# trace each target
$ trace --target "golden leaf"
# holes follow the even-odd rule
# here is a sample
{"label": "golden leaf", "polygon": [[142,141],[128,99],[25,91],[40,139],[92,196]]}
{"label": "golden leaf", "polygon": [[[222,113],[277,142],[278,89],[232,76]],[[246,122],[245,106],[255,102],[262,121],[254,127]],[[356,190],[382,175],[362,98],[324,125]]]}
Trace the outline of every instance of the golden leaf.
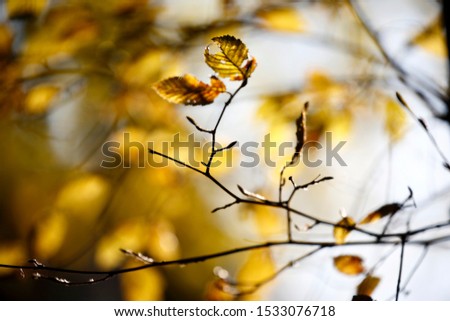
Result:
{"label": "golden leaf", "polygon": [[223,82],[215,76],[211,76],[210,80],[211,86],[200,81],[192,75],[188,74],[182,77],[173,77],[157,82],[153,87],[156,92],[163,98],[172,103],[179,103],[187,105],[204,105],[211,104],[218,95],[226,91],[226,88]]}
{"label": "golden leaf", "polygon": [[25,98],[24,105],[25,111],[31,114],[38,114],[46,112],[49,108],[53,100],[59,91],[59,89],[53,86],[41,85],[43,86],[38,86],[31,89],[27,94]]}
{"label": "golden leaf", "polygon": [[[4,264],[19,265],[23,264],[26,260],[26,254],[23,246],[18,242],[14,242],[2,241],[0,245],[0,262]],[[14,272],[14,269],[0,269],[0,276],[2,276]]]}
{"label": "golden leaf", "polygon": [[242,80],[250,77],[256,67],[256,60],[253,58],[249,59],[248,54],[248,50],[245,44],[241,40],[229,35],[224,35],[226,36],[215,37],[211,39],[218,45],[220,52],[211,55],[209,45],[205,50],[204,54],[206,63],[210,67],[221,77],[228,78],[231,80]]}
{"label": "golden leaf", "polygon": [[[165,282],[161,273],[155,268],[148,268],[146,269],[140,270],[129,273],[122,274],[120,278],[123,298],[125,300],[153,301],[162,300],[164,295]],[[125,268],[131,268],[141,264],[143,264],[134,262],[126,265]]]}
{"label": "golden leaf", "polygon": [[90,174],[88,175],[81,176],[67,183],[59,192],[55,205],[55,209],[64,213],[72,215],[80,219],[83,219],[87,221],[94,221],[107,202],[110,190],[110,185],[105,179],[97,175]]}
{"label": "golden leaf", "polygon": [[179,258],[179,242],[172,225],[169,221],[165,220],[161,220],[156,222],[155,222],[150,225],[149,237],[148,250],[151,254],[154,259],[158,261],[170,260],[174,260]]}
{"label": "golden leaf", "polygon": [[444,30],[442,26],[442,16],[440,16],[435,19],[412,39],[411,43],[416,45],[420,47],[428,52],[441,57],[447,57],[447,47],[445,41],[445,35]]}
{"label": "golden leaf", "polygon": [[262,23],[265,28],[279,31],[296,32],[300,32],[304,31],[305,24],[304,20],[296,9],[292,8],[274,8],[272,9],[263,10],[257,13],[257,16],[262,19]]}
{"label": "golden leaf", "polygon": [[402,138],[405,130],[407,119],[406,114],[403,108],[395,101],[389,98],[388,98],[385,104],[385,129],[389,136],[391,140],[395,142]]}
{"label": "golden leaf", "polygon": [[[276,271],[276,267],[271,254],[270,250],[266,249],[262,249],[260,250],[252,251],[249,255],[246,261],[239,271],[237,277],[238,282],[245,284],[249,286],[248,288],[252,288],[252,285],[265,280],[273,276]],[[259,297],[255,294],[244,297],[247,299],[256,299]],[[248,289],[244,285],[243,290]]]}
{"label": "golden leaf", "polygon": [[102,237],[98,243],[95,254],[95,261],[102,269],[111,269],[116,267],[123,263],[128,258],[118,249],[131,249],[139,252],[143,246],[143,241],[145,240],[145,236],[147,232],[143,223],[138,220],[130,220],[123,222],[110,232]]}
{"label": "golden leaf", "polygon": [[56,211],[52,213],[46,217],[40,219],[35,227],[35,237],[33,245],[35,256],[42,258],[48,258],[56,254],[61,247],[65,238],[68,227],[68,223],[66,218],[63,214]]}
{"label": "golden leaf", "polygon": [[356,275],[360,274],[364,272],[363,261],[360,257],[351,255],[342,255],[334,258],[334,265],[338,271],[339,270],[342,273],[349,275]]}
{"label": "golden leaf", "polygon": [[369,274],[363,280],[357,287],[357,295],[365,295],[370,297],[378,285],[380,281],[380,278],[378,277],[373,276]]}
{"label": "golden leaf", "polygon": [[227,282],[221,279],[217,279],[207,284],[205,291],[205,295],[204,296],[206,300],[215,301],[230,301],[235,299],[235,295],[229,293],[228,288],[230,287],[227,283]]}
{"label": "golden leaf", "polygon": [[345,240],[348,235],[355,226],[356,224],[354,220],[350,217],[344,217],[336,224],[341,226],[335,226],[333,231],[334,237],[336,241],[337,244],[341,244],[345,243]]}
{"label": "golden leaf", "polygon": [[386,216],[392,214],[396,212],[401,208],[401,204],[397,203],[390,203],[392,204],[387,204],[370,213],[360,222],[358,223],[361,225],[366,224],[373,223]]}

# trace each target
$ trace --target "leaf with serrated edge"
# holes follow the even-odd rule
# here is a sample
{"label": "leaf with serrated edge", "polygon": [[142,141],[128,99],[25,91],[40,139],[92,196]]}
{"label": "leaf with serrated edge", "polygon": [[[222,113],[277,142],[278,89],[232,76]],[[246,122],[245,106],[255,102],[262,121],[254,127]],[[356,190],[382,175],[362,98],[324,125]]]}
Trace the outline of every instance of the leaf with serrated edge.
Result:
{"label": "leaf with serrated edge", "polygon": [[388,215],[390,215],[396,212],[401,208],[401,204],[397,203],[390,203],[392,204],[387,204],[368,214],[359,224],[361,225],[366,224],[373,223],[384,217]]}
{"label": "leaf with serrated edge", "polygon": [[338,225],[334,227],[333,231],[334,237],[336,241],[337,244],[341,244],[345,243],[345,240],[348,235],[355,226],[356,224],[354,220],[350,217],[344,217],[336,224]]}
{"label": "leaf with serrated edge", "polygon": [[380,281],[380,278],[371,275],[367,275],[363,280],[357,287],[357,295],[366,295],[370,297],[378,285]]}
{"label": "leaf with serrated edge", "polygon": [[172,103],[191,105],[204,105],[211,104],[218,95],[226,91],[226,88],[223,82],[215,76],[211,76],[210,81],[210,85],[204,83],[200,81],[193,75],[188,74],[182,77],[173,77],[162,80],[153,85],[153,89],[164,99]]}
{"label": "leaf with serrated edge", "polygon": [[363,261],[360,257],[352,255],[342,255],[334,258],[334,265],[339,272],[349,275],[356,275],[360,274],[364,272]]}
{"label": "leaf with serrated edge", "polygon": [[205,50],[204,55],[206,64],[214,70],[220,77],[227,78],[231,80],[241,80],[249,78],[256,66],[256,61],[253,57],[249,60],[247,47],[241,40],[229,35],[224,35],[226,36],[215,37],[211,39],[218,45],[220,52],[211,55],[209,45]]}

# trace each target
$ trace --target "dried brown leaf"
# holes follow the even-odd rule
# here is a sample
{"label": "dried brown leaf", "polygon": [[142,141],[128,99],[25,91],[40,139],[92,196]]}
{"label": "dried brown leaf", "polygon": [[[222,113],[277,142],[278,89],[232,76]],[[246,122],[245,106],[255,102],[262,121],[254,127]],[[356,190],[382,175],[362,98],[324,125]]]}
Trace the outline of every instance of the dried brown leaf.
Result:
{"label": "dried brown leaf", "polygon": [[369,274],[363,280],[357,287],[357,295],[365,295],[370,297],[378,285],[381,279],[378,277],[373,276]]}
{"label": "dried brown leaf", "polygon": [[373,223],[384,217],[389,215],[394,214],[400,209],[402,205],[398,203],[390,203],[392,204],[387,204],[368,214],[359,224],[361,225],[366,224]]}
{"label": "dried brown leaf", "polygon": [[159,81],[153,87],[156,92],[163,98],[172,103],[179,103],[187,105],[204,105],[211,104],[218,95],[226,91],[226,88],[223,82],[215,76],[211,76],[210,85],[204,83],[200,81],[192,75],[188,74],[182,77],[173,77]]}

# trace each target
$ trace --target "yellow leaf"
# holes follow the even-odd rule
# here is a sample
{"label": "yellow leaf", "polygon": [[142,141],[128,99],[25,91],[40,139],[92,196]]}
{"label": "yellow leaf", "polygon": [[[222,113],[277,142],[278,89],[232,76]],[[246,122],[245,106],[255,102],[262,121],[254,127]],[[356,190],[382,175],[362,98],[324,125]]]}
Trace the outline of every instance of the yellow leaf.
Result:
{"label": "yellow leaf", "polygon": [[230,301],[236,298],[233,294],[229,293],[228,289],[230,286],[224,280],[220,279],[217,279],[207,284],[205,292],[205,298],[206,300],[215,301]]}
{"label": "yellow leaf", "polygon": [[[2,241],[0,244],[0,262],[4,264],[17,265],[22,265],[26,260],[26,255],[23,246],[21,246],[19,242],[12,242]],[[15,271],[12,269],[0,269],[0,276],[8,274]]]}
{"label": "yellow leaf", "polygon": [[304,31],[305,26],[305,22],[298,11],[293,8],[272,8],[274,9],[269,9],[258,12],[257,16],[262,19],[262,23],[265,28],[279,31],[296,32],[300,32]]}
{"label": "yellow leaf", "polygon": [[[247,259],[244,264],[239,271],[237,277],[237,281],[248,286],[249,287],[243,286],[243,290],[250,288],[255,284],[265,280],[273,276],[276,271],[276,267],[271,254],[270,250],[266,249],[262,249],[260,250],[252,251],[249,255]],[[257,299],[256,293],[251,296],[247,296],[246,299]]]}
{"label": "yellow leaf", "polygon": [[105,205],[109,194],[110,186],[106,180],[99,176],[90,174],[79,177],[67,183],[60,191],[57,198],[55,206],[56,210],[88,221],[95,220],[98,215]]}
{"label": "yellow leaf", "polygon": [[275,234],[279,234],[285,228],[285,224],[283,218],[277,213],[268,207],[264,206],[248,205],[248,204],[244,206],[245,210],[244,213],[254,220],[255,225],[259,234],[264,237],[269,237]]}
{"label": "yellow leaf", "polygon": [[28,17],[35,17],[39,15],[43,10],[47,4],[48,0],[7,0],[7,6],[8,16],[10,19]]}
{"label": "yellow leaf", "polygon": [[164,220],[160,220],[151,224],[149,232],[149,241],[148,250],[151,254],[152,258],[158,261],[170,260],[174,260],[178,258],[180,250],[179,246],[179,242],[173,227],[169,221]]}
{"label": "yellow leaf", "polygon": [[371,275],[367,275],[363,280],[357,287],[357,295],[366,295],[370,297],[378,285],[380,281],[380,278]]}
{"label": "yellow leaf", "polygon": [[53,100],[58,93],[59,89],[53,86],[41,85],[43,86],[38,86],[31,89],[26,95],[24,105],[25,111],[31,114],[38,114],[43,113],[48,110]]}
{"label": "yellow leaf", "polygon": [[445,35],[444,30],[442,24],[442,16],[435,19],[425,28],[412,39],[410,42],[422,48],[428,52],[436,55],[440,57],[447,57],[447,47],[445,41]]}
{"label": "yellow leaf", "polygon": [[172,103],[179,103],[187,105],[204,105],[211,104],[218,95],[226,91],[226,88],[223,82],[215,76],[211,76],[210,81],[210,85],[203,83],[193,76],[189,74],[182,77],[173,77],[157,82],[153,87],[156,92],[163,98]]}
{"label": "yellow leaf", "polygon": [[40,219],[35,227],[35,238],[33,244],[35,256],[42,258],[49,258],[58,252],[62,245],[68,229],[68,225],[66,217],[61,213],[56,211],[45,217]]}
{"label": "yellow leaf", "polygon": [[356,275],[360,274],[364,272],[363,261],[360,257],[351,255],[342,255],[334,258],[334,265],[336,269],[337,269],[342,273],[349,275]]}
{"label": "yellow leaf", "polygon": [[402,138],[405,131],[407,120],[406,114],[403,108],[395,101],[389,98],[388,98],[385,105],[385,129],[389,136],[391,140],[395,142]]}
{"label": "yellow leaf", "polygon": [[386,216],[392,214],[396,212],[401,208],[401,204],[397,203],[390,203],[392,204],[387,204],[370,213],[360,222],[358,223],[361,225],[366,224],[373,223]]}
{"label": "yellow leaf", "polygon": [[335,239],[337,244],[341,244],[345,243],[345,240],[348,235],[355,226],[356,224],[354,220],[350,217],[344,217],[336,224],[341,226],[335,226],[333,232]]}
{"label": "yellow leaf", "polygon": [[256,67],[256,62],[255,58],[249,59],[247,47],[241,40],[229,35],[224,35],[226,36],[215,37],[211,39],[218,45],[220,52],[213,54],[210,53],[210,47],[208,46],[205,50],[204,54],[206,63],[210,67],[221,77],[228,78],[231,80],[242,80],[250,77]]}
{"label": "yellow leaf", "polygon": [[[120,280],[121,281],[122,295],[124,300],[137,301],[153,301],[162,300],[164,296],[165,281],[161,273],[155,268],[148,268],[146,269],[140,270],[129,273],[122,274]],[[140,264],[133,263],[125,266],[125,268],[131,268]]]}
{"label": "yellow leaf", "polygon": [[129,249],[137,252],[141,250],[143,241],[145,236],[144,225],[139,221],[131,221],[131,220],[122,223],[109,233],[103,236],[97,246],[95,256],[96,263],[103,269],[111,269],[120,265],[127,257],[119,249]]}

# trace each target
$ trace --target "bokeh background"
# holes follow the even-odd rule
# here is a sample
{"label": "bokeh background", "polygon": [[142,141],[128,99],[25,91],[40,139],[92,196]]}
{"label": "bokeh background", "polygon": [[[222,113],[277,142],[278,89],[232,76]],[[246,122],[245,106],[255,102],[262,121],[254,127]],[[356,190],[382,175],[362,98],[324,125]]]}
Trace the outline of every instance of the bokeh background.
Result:
{"label": "bokeh background", "polygon": [[[332,175],[334,179],[299,193],[294,206],[317,217],[337,222],[344,211],[358,220],[383,204],[404,200],[410,186],[418,207],[406,210],[393,221],[392,230],[402,230],[408,221],[412,228],[449,220],[450,192],[449,174],[442,165],[442,159],[422,129],[397,101],[394,94],[399,91],[417,115],[424,119],[446,157],[450,157],[448,86],[448,61],[442,1],[416,0],[307,1],[303,0],[102,0],[0,0],[0,264],[24,265],[33,257],[44,265],[85,270],[109,270],[142,264],[119,251],[126,248],[158,260],[171,260],[210,253],[269,240],[286,239],[285,213],[263,207],[235,206],[211,215],[211,210],[230,201],[218,187],[203,177],[178,166],[156,167],[147,164],[148,154],[124,144],[125,137],[146,147],[149,142],[156,148],[180,135],[183,140],[196,130],[184,119],[189,115],[206,128],[215,123],[225,97],[206,107],[173,106],[159,97],[151,86],[163,78],[191,73],[206,82],[212,71],[203,63],[203,51],[214,36],[230,34],[242,39],[259,63],[248,84],[227,111],[217,134],[223,146],[234,140],[261,143],[267,133],[275,142],[295,142],[295,121],[304,103],[309,100],[308,140],[325,143],[325,132],[332,132],[333,145],[346,140],[340,154],[347,166],[336,164],[310,168],[300,165],[288,171],[301,184],[319,175]],[[30,273],[0,268],[0,298],[7,300],[173,300],[233,299],[217,287],[216,266],[224,267],[238,282],[255,282],[274,273],[280,266],[307,251],[299,246],[255,251],[188,265],[147,269],[88,286],[68,287],[43,280],[33,280]],[[334,269],[332,257],[350,249],[333,248],[324,250],[278,276],[274,281],[242,299],[306,300],[350,300],[363,276],[344,276]],[[402,295],[402,299],[425,300],[450,300],[448,243],[444,242],[431,248],[416,271],[422,249],[408,246],[405,255],[405,276],[415,272]],[[212,169],[215,176],[233,191],[239,185],[269,197],[277,197],[279,170],[290,155],[280,156],[275,148],[270,156],[278,166],[264,164],[264,149],[259,148],[260,164],[249,168],[238,165],[245,159],[236,149],[223,156],[232,163]],[[367,246],[349,250],[363,257],[382,279],[373,296],[379,300],[390,299],[395,292],[399,258],[399,248]],[[121,142],[122,167],[101,168],[103,143],[110,141]],[[298,220],[295,239],[333,241],[332,229],[322,228],[305,232],[301,228],[306,222]],[[311,157],[326,160],[325,150],[319,150]],[[196,133],[195,139],[204,144],[210,137]],[[448,235],[447,228],[423,236]],[[350,235],[348,240],[358,240],[358,235]],[[179,157],[189,158],[185,150]]]}

